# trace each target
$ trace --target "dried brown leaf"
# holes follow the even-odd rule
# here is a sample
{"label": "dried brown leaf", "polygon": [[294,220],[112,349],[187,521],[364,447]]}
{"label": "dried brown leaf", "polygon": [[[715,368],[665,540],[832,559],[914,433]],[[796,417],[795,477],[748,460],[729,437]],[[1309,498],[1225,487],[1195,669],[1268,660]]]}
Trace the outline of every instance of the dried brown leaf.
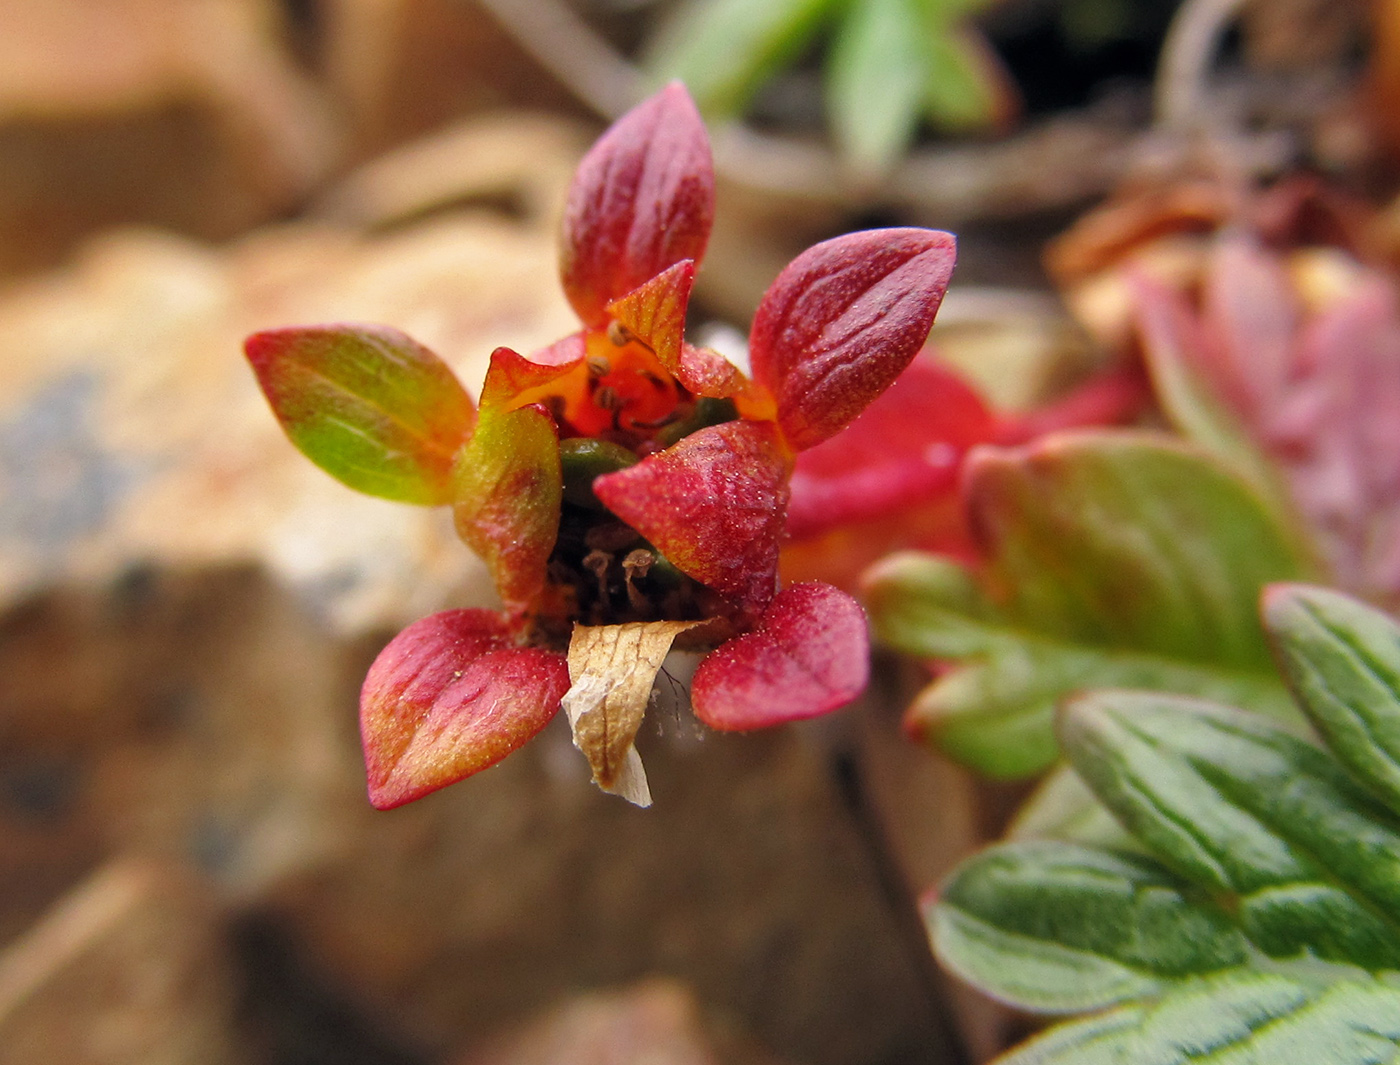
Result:
{"label": "dried brown leaf", "polygon": [[621,794],[638,805],[650,805],[650,796],[633,743],[649,702],[655,677],[677,636],[700,623],[690,621],[654,621],[602,626],[575,626],[567,656],[572,687],[562,700],[572,728],[575,745],[583,752],[592,769],[594,780],[603,790]]}

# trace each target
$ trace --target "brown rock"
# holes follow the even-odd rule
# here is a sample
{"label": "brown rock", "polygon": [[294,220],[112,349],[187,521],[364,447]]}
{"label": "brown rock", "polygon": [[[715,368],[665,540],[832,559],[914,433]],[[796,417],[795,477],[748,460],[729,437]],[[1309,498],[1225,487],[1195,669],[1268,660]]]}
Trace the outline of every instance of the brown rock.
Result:
{"label": "brown rock", "polygon": [[941,1061],[944,1037],[928,996],[928,952],[922,931],[872,867],[866,839],[847,811],[821,746],[804,741],[802,731],[698,738],[688,716],[659,737],[646,725],[641,744],[656,804],[640,811],[594,788],[561,720],[495,769],[390,814],[357,813],[356,852],[283,882],[270,907],[316,972],[335,974],[374,1014],[393,1018],[417,1039],[443,1048],[533,1011],[580,987],[605,986],[661,972],[685,979],[708,1006],[738,1017],[765,1044],[798,1060],[822,1064]]}
{"label": "brown rock", "polygon": [[497,1038],[456,1061],[455,1065],[721,1065],[776,1065],[776,1059],[757,1051],[735,1047],[732,1039],[721,1036],[718,1042],[706,1030],[700,1007],[692,992],[681,982],[655,978],[618,991],[581,995],[532,1019],[520,1029]]}
{"label": "brown rock", "polygon": [[253,899],[289,869],[322,862],[345,842],[335,834],[338,810],[363,800],[354,735],[354,702],[363,656],[332,640],[290,597],[250,569],[185,575],[136,570],[109,591],[53,593],[10,612],[0,623],[0,668],[7,677],[0,702],[0,936],[13,936],[62,890],[109,855],[134,854],[201,871],[232,901]]}
{"label": "brown rock", "polygon": [[242,338],[256,329],[339,320],[385,322],[409,332],[453,363],[471,388],[481,378],[489,352],[500,343],[531,351],[578,327],[558,287],[554,216],[541,214],[510,221],[493,212],[457,210],[365,237],[342,225],[308,224],[269,229],[223,252],[177,238],[137,230],[115,234],[91,245],[73,269],[14,286],[0,295],[0,602],[64,580],[106,580],[136,560],[157,559],[166,564],[260,562],[298,588],[334,621],[352,630],[403,624],[448,603],[490,602],[484,568],[457,541],[445,512],[405,507],[357,495],[328,478],[287,444],[240,354]]}
{"label": "brown rock", "polygon": [[235,1001],[214,906],[196,882],[151,866],[120,862],[104,868],[66,898],[21,939],[0,954],[0,1064],[13,1065],[53,1062],[68,1065],[230,1065],[250,1061],[235,1032]]}
{"label": "brown rock", "polygon": [[578,106],[572,95],[525,52],[480,5],[452,0],[328,0],[322,4],[315,50],[327,87],[348,117],[358,154],[380,151],[469,114],[506,107],[526,107],[568,111]]}
{"label": "brown rock", "polygon": [[208,237],[227,237],[288,208],[327,173],[338,152],[337,137],[319,90],[297,69],[283,37],[278,4],[263,0],[0,0],[0,191],[0,274],[57,263],[80,236],[108,223],[145,221]]}

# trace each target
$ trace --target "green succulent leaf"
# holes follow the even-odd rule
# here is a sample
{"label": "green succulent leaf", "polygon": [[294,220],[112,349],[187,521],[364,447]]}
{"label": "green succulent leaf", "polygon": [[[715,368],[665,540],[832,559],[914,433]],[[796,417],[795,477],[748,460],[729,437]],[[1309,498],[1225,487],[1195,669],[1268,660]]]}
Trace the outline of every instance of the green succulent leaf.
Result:
{"label": "green succulent leaf", "polygon": [[1073,767],[1114,815],[1166,865],[1229,904],[1241,929],[1265,955],[1285,960],[1301,954],[1369,970],[1400,969],[1400,821],[1355,784],[1332,756],[1255,715],[1179,697],[1145,692],[1098,692],[1072,701],[1063,713],[1059,735]]}
{"label": "green succulent leaf", "polygon": [[1023,776],[1045,770],[1057,756],[1052,714],[1063,695],[1098,686],[1158,689],[1234,703],[1292,719],[1297,714],[1274,670],[1255,604],[1261,585],[1307,572],[1307,565],[1272,510],[1244,480],[1221,464],[1187,445],[1146,434],[1084,432],[1058,434],[1026,449],[978,449],[968,461],[965,488],[972,526],[988,562],[977,574],[930,556],[899,554],[878,565],[867,578],[866,600],[878,638],[906,654],[958,662],[920,695],[910,712],[910,726],[951,756],[993,776]]}
{"label": "green succulent leaf", "polygon": [[701,111],[714,119],[740,115],[760,86],[801,52],[841,0],[696,0],[681,10],[656,38],[645,63],[659,84],[676,78],[685,83]]}
{"label": "green succulent leaf", "polygon": [[925,47],[921,0],[869,0],[849,6],[838,28],[825,73],[828,108],[838,149],[858,172],[877,175],[886,171],[907,148],[915,133],[930,72],[929,54]]}
{"label": "green succulent leaf", "polygon": [[1312,723],[1347,770],[1392,810],[1400,811],[1400,628],[1389,616],[1348,596],[1327,589],[1297,585],[1278,585],[1267,590],[1263,602],[1265,625],[1277,651],[1283,671]]}
{"label": "green succulent leaf", "polygon": [[244,348],[263,392],[286,434],[301,452],[345,485],[362,492],[398,501],[426,505],[444,505],[452,500],[453,458],[476,424],[472,400],[441,358],[397,330],[379,326],[337,325],[272,330],[249,337]]}
{"label": "green succulent leaf", "polygon": [[1059,1025],[998,1060],[998,1065],[1122,1065],[1129,1062],[1156,1065],[1244,1065],[1249,1062],[1273,1065],[1366,1065],[1394,1061],[1400,1051],[1400,990],[1374,980],[1357,979],[1325,984],[1241,968],[1176,984],[1158,999],[1133,1003],[1075,1022]]}
{"label": "green succulent leaf", "polygon": [[1243,964],[1247,955],[1247,942],[1226,916],[1199,890],[1150,859],[1055,842],[1025,841],[992,847],[959,867],[926,913],[936,950],[944,963],[991,994],[1017,1006],[1041,1012],[1082,1011],[1154,994],[1187,977]]}

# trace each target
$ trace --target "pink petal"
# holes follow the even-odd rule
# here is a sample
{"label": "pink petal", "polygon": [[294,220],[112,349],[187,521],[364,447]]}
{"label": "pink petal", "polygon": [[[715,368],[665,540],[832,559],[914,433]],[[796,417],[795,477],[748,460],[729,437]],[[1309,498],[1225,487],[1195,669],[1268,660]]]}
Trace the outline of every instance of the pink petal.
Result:
{"label": "pink petal", "polygon": [[575,175],[565,212],[562,280],[567,297],[586,325],[597,328],[605,324],[607,305],[684,259],[700,261],[708,240],[714,211],[714,178],[708,138],[703,124],[685,88],[677,82],[668,86],[623,116],[601,137],[583,159]]}
{"label": "pink petal", "polygon": [[541,650],[515,647],[502,617],[484,610],[454,610],[427,617],[408,627],[384,648],[369,671],[361,692],[361,731],[371,804],[383,810],[407,803],[492,765],[529,740],[553,717],[570,682],[565,657]]}
{"label": "pink petal", "polygon": [[639,532],[681,571],[733,601],[741,611],[758,613],[769,603],[775,590],[779,543],[783,529],[788,495],[786,462],[776,428],[769,422],[733,421],[699,430],[664,451],[649,456],[633,467],[595,478],[593,491],[606,507]]}
{"label": "pink petal", "polygon": [[842,429],[895,380],[923,346],[949,281],[955,258],[955,240],[949,233],[923,229],[905,228],[867,231],[845,235],[810,248],[786,267],[765,294],[756,313],[751,334],[751,357],[755,380],[774,396],[779,424],[792,448],[810,448]]}
{"label": "pink petal", "polygon": [[866,615],[853,598],[829,585],[818,583],[797,584],[777,594],[755,630],[727,642],[703,660],[693,678],[691,697],[696,716],[710,727],[723,730],[744,730],[762,728],[825,714],[848,704],[866,688],[869,670],[869,641]]}

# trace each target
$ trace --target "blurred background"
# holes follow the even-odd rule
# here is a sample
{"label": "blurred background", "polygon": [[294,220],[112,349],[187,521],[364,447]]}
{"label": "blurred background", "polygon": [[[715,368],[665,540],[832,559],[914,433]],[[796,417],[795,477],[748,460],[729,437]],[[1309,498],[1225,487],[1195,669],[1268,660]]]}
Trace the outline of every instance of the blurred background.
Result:
{"label": "blurred background", "polygon": [[[574,163],[602,127],[666,77],[684,76],[711,120],[719,179],[717,226],[698,285],[693,328],[713,337],[740,330],[780,266],[813,241],[872,224],[930,225],[959,233],[960,263],[934,335],[940,353],[1001,410],[1029,409],[1110,358],[1104,314],[1070,253],[1113,250],[1114,234],[1083,237],[1086,211],[1131,187],[1177,190],[1171,225],[1216,226],[1227,212],[1180,191],[1309,174],[1368,209],[1368,255],[1393,264],[1396,116],[1400,114],[1400,13],[1390,0],[342,0],[0,0],[0,1064],[491,1065],[577,1063],[864,1065],[980,1061],[1022,1028],[935,971],[915,895],[997,827],[1019,793],[978,784],[901,738],[898,718],[913,679],[886,667],[863,704],[827,721],[750,737],[703,734],[687,713],[662,704],[640,738],[657,804],[641,811],[594,789],[562,722],[493,771],[387,815],[368,808],[356,732],[356,692],[367,665],[393,631],[433,609],[492,602],[484,570],[454,538],[448,517],[353,495],[303,460],[280,434],[239,352],[254,329],[337,320],[392,323],[443,355],[471,383],[497,344],[530,352],[577,327],[556,281],[557,216]],[[1046,243],[1079,222],[1081,239],[1046,267]]]}

